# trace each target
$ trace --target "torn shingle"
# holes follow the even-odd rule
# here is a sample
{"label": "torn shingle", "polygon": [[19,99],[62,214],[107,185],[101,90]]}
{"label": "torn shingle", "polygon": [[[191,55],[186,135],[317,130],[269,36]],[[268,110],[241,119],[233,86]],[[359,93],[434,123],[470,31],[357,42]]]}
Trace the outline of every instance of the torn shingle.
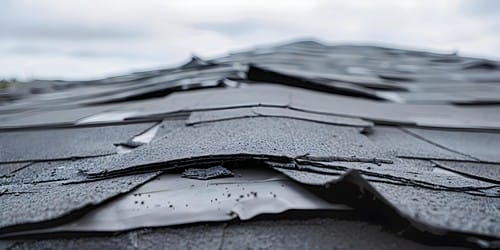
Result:
{"label": "torn shingle", "polygon": [[381,99],[372,90],[368,89],[359,88],[350,84],[342,83],[337,83],[333,80],[312,79],[303,74],[299,75],[294,75],[295,71],[285,74],[274,68],[271,70],[261,67],[250,65],[247,75],[248,80],[260,82],[266,82],[280,84],[325,92],[348,96],[361,97],[378,100]]}
{"label": "torn shingle", "polygon": [[21,184],[3,185],[8,191],[0,196],[1,217],[0,222],[0,232],[5,233],[21,229],[32,228],[36,228],[47,223],[50,225],[54,219],[56,221],[63,217],[70,218],[98,205],[103,202],[112,198],[117,195],[127,192],[157,175],[156,173],[151,173],[122,177],[101,181],[62,185],[61,183]]}
{"label": "torn shingle", "polygon": [[[81,165],[85,165],[88,159],[81,159],[77,160],[48,161],[39,162],[35,162],[13,173],[7,178],[0,179],[0,183],[4,185],[15,185],[30,184],[45,183],[56,182],[63,183],[67,181],[76,181],[85,179],[85,176],[80,168]],[[95,157],[93,160],[97,160]]]}
{"label": "torn shingle", "polygon": [[294,157],[309,154],[313,156],[333,156],[350,157],[354,156],[368,158],[382,158],[374,149],[371,142],[355,128],[343,126],[337,126],[284,118],[259,118],[251,118],[223,121],[180,128],[149,144],[135,150],[131,153],[115,157],[110,164],[89,170],[89,173],[97,174],[104,171],[108,174],[130,170],[140,166],[146,166],[151,164],[166,163],[170,161],[204,157],[212,158],[216,156],[247,155],[264,156],[268,155],[279,157]]}
{"label": "torn shingle", "polygon": [[378,192],[383,196],[404,214],[412,219],[443,228],[447,228],[464,232],[468,232],[496,237],[500,234],[500,223],[498,215],[499,211],[497,197],[478,197],[457,192],[436,191],[425,189],[421,189],[409,186],[395,186],[390,184],[376,183],[374,185]]}
{"label": "torn shingle", "polygon": [[[69,223],[46,229],[37,230],[36,233],[45,232],[70,232],[121,231],[141,227],[167,226],[210,221],[226,221],[238,218],[242,220],[248,220],[260,214],[280,213],[291,209],[302,210],[351,210],[348,206],[327,202],[311,193],[299,185],[289,180],[283,175],[271,170],[263,168],[256,169],[248,168],[231,169],[236,175],[235,177],[202,181],[184,178],[180,178],[179,174],[163,174],[134,191],[92,211],[88,215]],[[27,231],[22,233],[35,233]]]}
{"label": "torn shingle", "polygon": [[479,180],[465,176],[436,171],[435,165],[431,161],[423,160],[395,159],[393,164],[384,164],[376,165],[367,163],[355,162],[316,162],[296,160],[294,164],[289,164],[269,163],[276,169],[280,171],[287,170],[292,172],[294,176],[298,175],[297,171],[328,176],[325,180],[334,180],[346,172],[352,169],[356,169],[364,178],[370,182],[378,182],[417,187],[423,189],[436,190],[440,190],[465,193],[473,195],[492,197],[497,197],[500,189],[500,186],[483,180]]}
{"label": "torn shingle", "polygon": [[[0,94],[2,101],[0,108],[0,169],[7,174],[0,178],[0,198],[3,212],[1,233],[20,233],[44,228],[46,233],[66,225],[78,231],[83,215],[106,214],[87,221],[88,228],[111,231],[141,227],[179,224],[216,220],[247,219],[261,213],[277,213],[304,204],[280,195],[298,189],[308,191],[300,200],[315,199],[332,204],[342,203],[356,209],[348,212],[365,220],[379,220],[382,225],[410,239],[434,246],[494,247],[499,235],[498,208],[499,186],[496,169],[499,162],[496,138],[500,129],[498,71],[493,68],[498,62],[460,56],[371,46],[325,45],[311,40],[278,46],[257,48],[210,60],[195,59],[179,67],[153,70],[89,81],[38,80],[16,86]],[[249,200],[251,192],[225,198],[225,206],[219,207],[208,202],[209,196],[226,194],[224,187],[236,192],[242,185],[259,190],[259,199]],[[194,180],[181,177],[182,170],[196,170],[196,177],[213,177],[206,171],[218,166],[226,167],[237,174],[233,177],[208,180]],[[119,246],[140,248],[137,230],[110,239]],[[231,183],[241,179],[240,171],[271,171],[269,167],[282,173],[240,183]],[[322,218],[339,215],[339,210],[320,211],[320,207],[310,207],[302,213]],[[186,201],[173,212],[161,206],[165,200]],[[215,248],[224,248],[224,242],[235,242],[225,236],[229,231],[222,229]],[[86,245],[76,235],[73,240],[49,244]],[[301,231],[304,240],[316,237],[307,228]],[[276,189],[275,195],[260,196],[264,189]],[[140,190],[142,201],[130,193],[135,187]],[[35,245],[23,242],[12,246],[27,247],[37,245],[34,239]],[[184,242],[194,242],[193,235],[186,235]],[[241,233],[240,242],[249,240],[247,234]],[[150,232],[154,235],[163,229],[154,228]],[[148,181],[161,172],[162,178]],[[348,244],[328,244],[350,248]],[[17,166],[11,162],[27,162]],[[240,223],[243,229],[250,224]],[[119,147],[127,147],[124,154]]]}
{"label": "torn shingle", "polygon": [[[369,192],[374,197],[367,199],[380,201],[395,210],[394,212],[420,230],[427,231],[436,231],[436,234],[445,234],[446,229],[467,234],[486,235],[492,237],[497,237],[500,231],[497,214],[499,209],[496,201],[498,197],[477,197],[473,195],[456,192],[440,191],[415,187],[410,185],[401,185],[396,183],[372,181],[368,184],[364,178],[351,178],[353,172],[348,172],[343,175],[326,177],[317,173],[310,173],[306,171],[286,170],[279,170],[285,174],[290,174],[291,178],[305,184],[329,188],[335,191],[335,183],[341,185],[347,181],[356,186],[348,186],[349,190],[343,189],[344,193],[329,192],[332,196],[338,195],[348,197],[348,204],[352,204],[355,209],[362,205],[364,210],[375,209],[375,205],[371,208],[361,196],[355,197],[354,193],[346,193],[355,191],[350,188],[359,188],[360,192],[366,196]],[[470,215],[474,215],[474,219],[470,219]]]}

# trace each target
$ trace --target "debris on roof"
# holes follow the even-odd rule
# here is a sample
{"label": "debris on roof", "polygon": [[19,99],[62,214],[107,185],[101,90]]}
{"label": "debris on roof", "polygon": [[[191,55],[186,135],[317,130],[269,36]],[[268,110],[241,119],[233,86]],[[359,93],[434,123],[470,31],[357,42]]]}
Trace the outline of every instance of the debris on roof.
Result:
{"label": "debris on roof", "polygon": [[[270,235],[278,239],[287,238],[281,247],[341,246],[365,249],[367,245],[383,248],[465,247],[490,248],[500,247],[500,63],[483,59],[370,46],[326,45],[316,42],[305,41],[271,47],[263,47],[209,60],[194,56],[188,63],[175,68],[141,72],[91,81],[34,81],[3,89],[0,111],[0,246],[16,248],[93,248],[131,244],[147,246],[152,241],[181,247],[190,245],[219,248],[269,246],[269,238],[251,242],[248,235]],[[302,240],[298,243],[289,238],[299,232]]]}
{"label": "debris on roof", "polygon": [[182,177],[194,179],[205,180],[217,178],[231,177],[235,174],[229,170],[221,166],[217,166],[208,168],[204,169],[190,168],[184,170],[182,174]]}
{"label": "debris on roof", "polygon": [[293,182],[285,176],[270,169],[263,169],[239,168],[234,170],[237,176],[204,181],[193,179],[179,178],[178,174],[163,174],[132,192],[109,203],[68,224],[24,233],[37,233],[83,231],[112,232],[144,227],[180,225],[197,222],[227,221],[237,218],[244,220],[248,220],[260,214],[280,213],[291,209],[300,210],[351,210],[348,206],[340,204],[332,204],[312,194],[305,188]]}

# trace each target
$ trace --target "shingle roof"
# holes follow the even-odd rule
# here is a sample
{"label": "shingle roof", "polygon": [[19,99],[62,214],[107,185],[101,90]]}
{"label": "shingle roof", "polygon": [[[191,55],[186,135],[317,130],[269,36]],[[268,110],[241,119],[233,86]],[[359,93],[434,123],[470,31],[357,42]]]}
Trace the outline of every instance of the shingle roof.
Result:
{"label": "shingle roof", "polygon": [[[212,221],[247,220],[259,214],[278,214],[288,210],[300,210],[300,214],[314,215],[320,219],[281,220],[271,229],[266,228],[267,222],[244,222],[226,231],[233,243],[216,243],[223,247],[268,246],[269,238],[252,241],[238,234],[239,229],[256,236],[266,232],[279,238],[301,227],[308,238],[323,235],[322,230],[337,232],[343,228],[371,235],[364,244],[384,244],[398,236],[372,228],[358,229],[367,221],[401,233],[406,239],[395,240],[406,247],[424,247],[418,244],[476,247],[496,247],[500,238],[500,150],[500,62],[452,55],[367,46],[334,46],[305,41],[278,46],[258,48],[206,61],[196,57],[181,67],[149,71],[85,82],[41,81],[20,84],[13,89],[4,90],[5,102],[0,108],[0,210],[0,236],[4,245],[25,248],[47,246],[51,248],[74,247],[102,247],[115,241],[120,249],[154,240],[161,244],[172,243],[179,247],[188,246],[170,234],[178,230],[192,240],[199,247],[211,247],[210,232],[219,228],[218,223],[206,225],[207,234],[199,236],[200,226],[130,231],[116,236],[103,236],[99,244],[81,233],[104,232]],[[287,247],[326,246],[333,243],[345,244],[345,233],[337,233],[337,240],[325,239],[318,243],[289,241],[280,246]],[[187,169],[211,169],[213,180],[185,180],[181,173]],[[68,231],[77,233],[68,239],[50,239]],[[27,240],[28,235],[38,235],[46,240]],[[352,247],[363,247],[352,241]],[[160,239],[162,234],[172,238]]]}

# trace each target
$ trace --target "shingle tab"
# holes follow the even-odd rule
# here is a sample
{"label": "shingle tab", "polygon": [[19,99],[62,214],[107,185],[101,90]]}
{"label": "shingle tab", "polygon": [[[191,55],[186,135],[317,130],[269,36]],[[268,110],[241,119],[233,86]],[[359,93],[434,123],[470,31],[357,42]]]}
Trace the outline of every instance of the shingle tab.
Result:
{"label": "shingle tab", "polygon": [[74,128],[66,128],[25,131],[12,131],[0,132],[0,143],[2,146],[2,150],[0,154],[0,162],[11,162],[24,161],[43,160],[66,159],[76,157],[84,157],[111,154],[116,152],[114,143],[123,142],[139,134],[153,125],[152,123],[144,123],[142,124],[136,124],[113,126]]}
{"label": "shingle tab", "polygon": [[[185,169],[209,169],[213,167],[228,167],[233,172],[275,169],[292,186],[310,190],[306,199],[318,199],[336,203],[342,202],[356,209],[353,213],[364,218],[381,218],[383,224],[415,240],[430,239],[433,243],[446,246],[494,247],[500,233],[498,217],[500,147],[499,62],[445,54],[369,46],[327,45],[312,41],[303,41],[271,47],[261,47],[210,60],[193,57],[191,61],[178,67],[140,72],[90,81],[66,81],[36,80],[1,92],[0,121],[0,234],[43,228],[47,231],[71,222],[78,232],[77,215],[105,208],[114,209],[111,199],[124,200],[133,196],[125,194],[146,183],[142,188],[154,187],[158,182],[149,180],[158,174],[169,177],[170,182],[195,185],[196,206],[188,217],[134,219],[134,225],[107,229],[119,230],[150,225],[157,226],[197,222],[199,218],[234,218],[218,211],[210,215],[210,207],[203,203],[212,190],[221,191],[208,184],[213,180],[182,179],[181,174]],[[272,201],[255,210],[244,210],[254,207],[237,204],[242,219],[266,212]],[[137,246],[134,231],[109,240],[123,246],[122,240]],[[90,246],[75,238],[71,241],[49,241],[48,246]],[[279,213],[279,208],[291,208],[290,201],[284,200],[270,211]],[[251,183],[263,189],[274,183],[271,177],[266,184]],[[176,189],[178,197],[188,193],[166,184],[168,190]],[[94,228],[106,228],[98,219]],[[165,241],[152,230],[155,240]],[[43,246],[35,244],[18,244],[13,246]],[[304,240],[313,237],[305,230]],[[233,242],[227,246],[240,246]],[[150,136],[141,133],[151,131]],[[170,192],[158,189],[163,194]]]}
{"label": "shingle tab", "polygon": [[126,155],[114,157],[111,164],[103,169],[101,165],[88,173],[92,173],[120,171],[146,165],[196,157],[207,157],[212,158],[219,155],[265,155],[294,157],[309,154],[315,156],[341,156],[346,157],[355,156],[367,158],[382,158],[374,149],[371,142],[356,128],[330,125],[285,118],[263,118],[259,117],[216,122],[181,128],[166,135],[162,138],[140,148]]}

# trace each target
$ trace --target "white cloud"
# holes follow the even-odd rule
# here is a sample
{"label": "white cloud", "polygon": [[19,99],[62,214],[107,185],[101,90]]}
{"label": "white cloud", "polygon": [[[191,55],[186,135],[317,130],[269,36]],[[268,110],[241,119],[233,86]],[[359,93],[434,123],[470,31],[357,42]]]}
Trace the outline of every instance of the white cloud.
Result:
{"label": "white cloud", "polygon": [[329,42],[357,42],[395,45],[405,47],[445,51],[458,50],[466,54],[500,58],[500,22],[491,9],[500,9],[499,4],[486,4],[482,1],[470,0],[457,1],[453,0],[376,0],[339,1],[321,0],[297,1],[293,0],[252,0],[244,1],[216,0],[212,1],[180,0],[169,1],[157,0],[134,1],[130,0],[77,0],[71,1],[49,0],[5,0],[0,2],[0,77],[61,77],[66,78],[97,77],[139,68],[173,64],[187,60],[191,53],[207,56],[213,56],[237,49],[303,37],[312,37]]}

